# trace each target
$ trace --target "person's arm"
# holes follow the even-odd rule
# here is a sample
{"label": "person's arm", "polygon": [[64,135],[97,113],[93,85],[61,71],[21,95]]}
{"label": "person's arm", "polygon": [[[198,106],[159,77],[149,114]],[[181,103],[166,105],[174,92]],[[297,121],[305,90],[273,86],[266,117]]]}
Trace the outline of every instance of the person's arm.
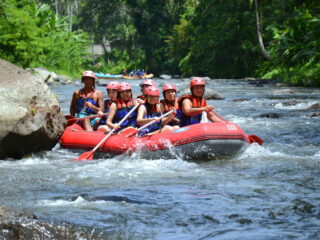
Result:
{"label": "person's arm", "polygon": [[211,112],[207,112],[207,118],[212,122],[225,122],[224,120],[220,118],[216,115],[212,112],[214,111],[209,111]]}
{"label": "person's arm", "polygon": [[117,107],[116,103],[112,103],[109,109],[109,111],[106,123],[107,126],[112,129],[113,128],[117,129],[121,126],[117,123],[114,123],[112,122],[117,112]]}
{"label": "person's arm", "polygon": [[184,114],[188,116],[193,116],[202,113],[204,111],[208,112],[212,112],[214,108],[210,105],[204,106],[206,107],[194,108],[193,109],[192,104],[191,100],[186,98],[186,99],[183,100],[182,105],[182,109],[181,109]]}
{"label": "person's arm", "polygon": [[75,113],[76,105],[77,101],[79,97],[79,90],[76,90],[73,94],[73,95],[70,106],[70,115],[75,116],[75,115],[76,111]]}
{"label": "person's arm", "polygon": [[104,97],[102,92],[100,90],[99,93],[99,97],[97,101],[98,101],[98,105],[99,107],[98,111],[95,112],[101,111],[104,112],[105,110]]}

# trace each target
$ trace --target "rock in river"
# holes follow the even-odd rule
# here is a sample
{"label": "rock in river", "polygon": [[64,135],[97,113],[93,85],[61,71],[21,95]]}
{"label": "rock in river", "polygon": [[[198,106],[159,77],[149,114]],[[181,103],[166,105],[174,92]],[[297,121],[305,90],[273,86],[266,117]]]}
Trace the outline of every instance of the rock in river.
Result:
{"label": "rock in river", "polygon": [[37,151],[50,149],[55,146],[63,132],[66,122],[63,115],[60,111],[60,106],[58,101],[45,82],[29,72],[1,59],[0,60],[0,150],[0,159],[9,157],[14,158],[21,158],[25,155]]}

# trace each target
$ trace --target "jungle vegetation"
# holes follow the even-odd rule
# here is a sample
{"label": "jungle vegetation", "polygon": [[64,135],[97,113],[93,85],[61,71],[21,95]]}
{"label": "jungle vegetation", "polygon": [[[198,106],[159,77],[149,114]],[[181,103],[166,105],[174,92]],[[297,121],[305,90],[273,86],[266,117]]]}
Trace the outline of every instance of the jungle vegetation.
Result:
{"label": "jungle vegetation", "polygon": [[[251,77],[271,79],[279,79],[290,84],[302,86],[320,86],[320,5],[318,1],[286,0],[246,0],[232,1],[210,0],[59,0],[53,1],[45,0],[0,0],[0,57],[22,67],[44,67],[51,70],[72,75],[80,74],[85,68],[99,72],[119,74],[125,69],[143,68],[155,74],[167,74],[187,76],[208,76],[212,78],[238,78]],[[89,49],[98,44],[102,46],[103,54],[99,56],[92,56]]]}

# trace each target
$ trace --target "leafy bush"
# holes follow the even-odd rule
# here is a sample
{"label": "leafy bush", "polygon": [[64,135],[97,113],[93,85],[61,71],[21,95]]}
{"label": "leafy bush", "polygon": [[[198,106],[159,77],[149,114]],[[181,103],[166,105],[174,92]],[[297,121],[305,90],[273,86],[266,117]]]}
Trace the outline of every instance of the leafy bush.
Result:
{"label": "leafy bush", "polygon": [[45,5],[38,5],[32,0],[17,1],[11,0],[0,1],[0,32],[0,57],[24,68],[29,67],[37,67],[41,66],[51,70],[62,70],[71,73],[75,73],[82,70],[88,62],[86,47],[89,42],[85,33],[78,31],[70,33],[68,29],[67,20],[64,18],[57,20],[54,12],[50,10],[49,6]]}

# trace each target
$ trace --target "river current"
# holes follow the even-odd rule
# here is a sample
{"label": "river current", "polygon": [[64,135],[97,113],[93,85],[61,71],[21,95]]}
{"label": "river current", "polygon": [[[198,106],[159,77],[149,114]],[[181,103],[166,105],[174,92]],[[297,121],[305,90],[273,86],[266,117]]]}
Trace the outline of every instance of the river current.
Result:
{"label": "river current", "polygon": [[[265,141],[262,147],[254,143],[242,154],[232,158],[207,161],[186,161],[181,156],[171,159],[146,159],[136,154],[83,162],[71,161],[81,153],[61,148],[58,143],[51,151],[45,151],[28,156],[20,160],[7,159],[0,161],[0,204],[15,209],[31,212],[44,222],[67,223],[94,239],[319,239],[320,223],[320,117],[309,118],[314,111],[308,109],[311,105],[320,101],[320,89],[300,88],[290,87],[292,94],[282,95],[273,94],[275,90],[285,88],[272,85],[256,86],[244,81],[230,80],[210,80],[206,85],[226,96],[225,100],[209,100],[217,112],[226,119],[238,125],[248,134],[256,134]],[[73,91],[82,86],[78,84],[67,85],[57,84],[50,87],[59,99],[63,113],[68,114]],[[169,80],[182,90],[188,86],[188,80]],[[135,94],[140,92],[137,79],[131,82]],[[166,80],[155,79],[156,83],[162,87]],[[275,118],[265,117],[266,114],[276,116]],[[106,87],[98,86],[104,93]]]}

